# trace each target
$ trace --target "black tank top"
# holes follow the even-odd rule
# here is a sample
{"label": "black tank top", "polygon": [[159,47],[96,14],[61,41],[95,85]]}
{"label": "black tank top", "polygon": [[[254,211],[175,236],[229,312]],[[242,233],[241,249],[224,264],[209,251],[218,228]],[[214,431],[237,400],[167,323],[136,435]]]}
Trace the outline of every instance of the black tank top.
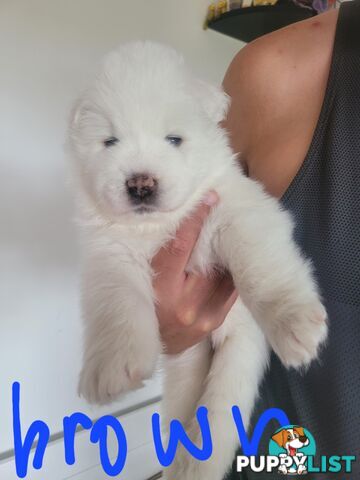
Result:
{"label": "black tank top", "polygon": [[[309,474],[305,478],[313,480],[345,479],[360,480],[360,0],[341,4],[336,30],[332,61],[325,97],[319,119],[310,148],[302,166],[282,199],[283,204],[292,214],[296,222],[295,237],[302,250],[313,262],[329,319],[329,337],[327,346],[322,352],[320,361],[312,365],[306,374],[285,370],[275,355],[272,356],[270,369],[263,382],[253,417],[253,423],[266,408],[275,407],[283,409],[292,423],[307,428],[315,437],[318,455],[357,455],[357,460],[353,465],[352,474]],[[236,472],[236,462],[227,480],[268,480],[285,478],[277,474],[247,472],[241,474]],[[259,454],[267,455],[270,437],[280,425],[274,422],[268,426],[262,438]]]}

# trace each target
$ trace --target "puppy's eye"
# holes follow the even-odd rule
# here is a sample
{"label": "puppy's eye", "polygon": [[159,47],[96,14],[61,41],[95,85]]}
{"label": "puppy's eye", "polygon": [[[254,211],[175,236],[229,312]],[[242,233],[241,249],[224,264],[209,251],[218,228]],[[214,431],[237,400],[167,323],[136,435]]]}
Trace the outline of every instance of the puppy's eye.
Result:
{"label": "puppy's eye", "polygon": [[104,142],[103,142],[105,147],[108,148],[112,146],[113,146],[119,142],[119,139],[113,136],[110,137],[104,140]]}
{"label": "puppy's eye", "polygon": [[177,135],[168,135],[167,137],[166,135],[166,140],[171,144],[177,147],[181,145],[183,141],[183,138]]}

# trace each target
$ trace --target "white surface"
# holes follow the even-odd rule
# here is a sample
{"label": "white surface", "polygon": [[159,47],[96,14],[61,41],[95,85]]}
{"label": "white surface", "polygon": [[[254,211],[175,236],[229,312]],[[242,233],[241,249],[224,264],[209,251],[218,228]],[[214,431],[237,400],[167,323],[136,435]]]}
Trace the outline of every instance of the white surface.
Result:
{"label": "white surface", "polygon": [[[153,39],[169,43],[181,50],[194,69],[205,78],[220,82],[228,64],[242,43],[211,31],[203,32],[202,24],[208,2],[204,0],[2,0],[0,4],[0,316],[0,453],[12,448],[11,385],[16,380],[21,382],[21,413],[24,429],[36,418],[46,420],[53,434],[60,430],[63,416],[78,410],[89,412],[89,407],[76,396],[77,377],[80,366],[81,325],[79,319],[76,238],[71,220],[72,212],[70,192],[66,188],[66,170],[63,150],[66,122],[71,104],[91,76],[103,54],[124,41],[141,38]],[[91,410],[93,416],[118,410],[124,406],[156,396],[160,389],[158,381],[109,408]]]}
{"label": "white surface", "polygon": [[[81,480],[100,480],[109,478],[105,473],[99,461],[99,446],[91,443],[89,439],[90,431],[83,431],[76,434],[75,443],[75,462],[74,466],[68,466],[64,459],[64,448],[63,439],[50,443],[45,452],[42,470],[35,470],[32,466],[34,450],[30,456],[27,478],[34,480],[66,480],[70,479]],[[154,412],[159,412],[160,404],[155,404],[136,412],[122,416],[119,419],[126,434],[128,445],[128,451],[125,466],[120,476],[121,480],[144,480],[159,472],[162,468],[157,458],[152,438],[151,417]],[[17,479],[14,459],[4,462],[0,462],[0,480],[13,480]],[[118,443],[113,433],[109,429],[108,444],[109,457],[113,463],[117,457]]]}

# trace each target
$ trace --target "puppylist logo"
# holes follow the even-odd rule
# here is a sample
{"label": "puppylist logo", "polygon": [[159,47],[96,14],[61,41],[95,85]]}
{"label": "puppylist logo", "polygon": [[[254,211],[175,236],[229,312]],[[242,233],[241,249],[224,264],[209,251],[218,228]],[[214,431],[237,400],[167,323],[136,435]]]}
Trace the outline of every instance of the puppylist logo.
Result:
{"label": "puppylist logo", "polygon": [[314,458],[316,451],[316,444],[315,440],[308,430],[302,427],[293,425],[289,425],[276,431],[274,435],[271,438],[269,445],[269,455],[278,457],[279,459],[278,473],[290,475],[302,475],[308,473],[308,458]]}
{"label": "puppylist logo", "polygon": [[309,473],[351,473],[353,463],[357,458],[354,456],[337,455],[327,456],[323,455],[315,459],[316,449],[316,442],[313,436],[307,429],[297,425],[288,425],[280,428],[273,434],[269,442],[269,455],[265,456],[237,456],[237,471],[241,472],[244,468],[248,468],[254,472],[276,472],[283,475],[294,476],[305,475]]}

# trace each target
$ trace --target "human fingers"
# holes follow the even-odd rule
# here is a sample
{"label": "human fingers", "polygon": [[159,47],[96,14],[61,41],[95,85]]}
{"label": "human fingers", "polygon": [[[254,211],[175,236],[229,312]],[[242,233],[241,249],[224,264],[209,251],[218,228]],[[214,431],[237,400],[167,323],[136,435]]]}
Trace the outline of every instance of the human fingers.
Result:
{"label": "human fingers", "polygon": [[174,238],[156,254],[152,261],[152,266],[156,275],[154,281],[155,286],[162,286],[166,287],[173,279],[183,275],[199,235],[204,222],[210,212],[212,207],[218,202],[218,196],[216,192],[210,191],[206,196],[202,202],[194,212],[194,213],[183,221]]}
{"label": "human fingers", "polygon": [[215,290],[204,306],[200,316],[200,321],[202,330],[210,332],[217,328],[222,324],[232,307],[238,297],[238,293],[235,289],[231,275],[227,272],[218,284]]}

